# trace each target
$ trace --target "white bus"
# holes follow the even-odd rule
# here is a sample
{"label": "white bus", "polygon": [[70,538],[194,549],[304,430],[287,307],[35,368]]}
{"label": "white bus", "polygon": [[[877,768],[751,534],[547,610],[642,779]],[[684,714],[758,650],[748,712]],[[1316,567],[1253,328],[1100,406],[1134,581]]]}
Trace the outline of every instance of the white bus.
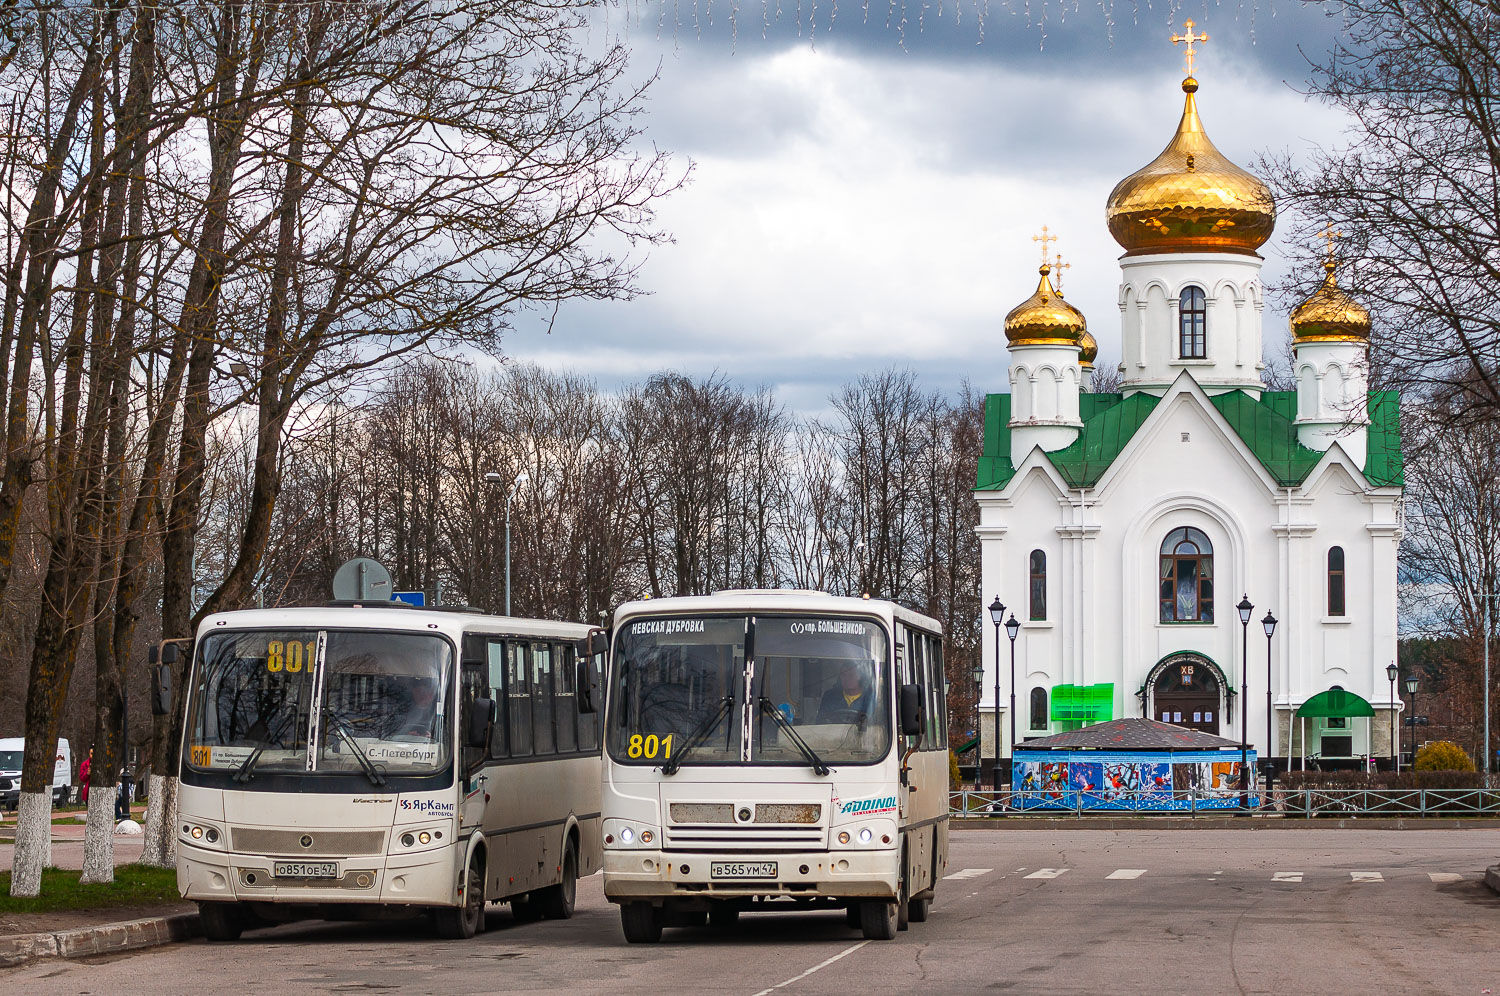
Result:
{"label": "white bus", "polygon": [[212,940],[233,940],[250,924],[308,917],[357,919],[430,913],[441,935],[468,938],[483,927],[485,902],[510,901],[517,918],[572,916],[578,876],[594,873],[600,862],[598,718],[579,694],[579,679],[592,683],[603,656],[574,665],[587,626],[370,603],[357,606],[237,611],[208,616],[198,629],[190,678],[178,800],[178,885],[185,899],[198,901],[204,933]]}
{"label": "white bus", "polygon": [[890,939],[910,921],[924,921],[948,857],[948,771],[941,629],[936,621],[887,601],[836,597],[817,592],[729,591],[712,595],[626,603],[615,614],[608,676],[603,796],[605,893],[620,909],[624,934],[631,943],[659,941],[663,926],[734,922],[742,911],[840,908],[867,939]]}

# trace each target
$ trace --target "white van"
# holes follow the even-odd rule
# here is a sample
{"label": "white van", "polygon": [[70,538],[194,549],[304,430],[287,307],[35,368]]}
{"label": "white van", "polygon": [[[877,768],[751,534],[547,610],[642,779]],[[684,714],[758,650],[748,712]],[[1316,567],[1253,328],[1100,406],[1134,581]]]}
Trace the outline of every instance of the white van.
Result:
{"label": "white van", "polygon": [[[24,737],[0,738],[0,806],[13,810],[18,807],[25,742]],[[53,788],[53,805],[60,805],[70,797],[73,782],[71,750],[68,739],[58,739],[55,757]]]}

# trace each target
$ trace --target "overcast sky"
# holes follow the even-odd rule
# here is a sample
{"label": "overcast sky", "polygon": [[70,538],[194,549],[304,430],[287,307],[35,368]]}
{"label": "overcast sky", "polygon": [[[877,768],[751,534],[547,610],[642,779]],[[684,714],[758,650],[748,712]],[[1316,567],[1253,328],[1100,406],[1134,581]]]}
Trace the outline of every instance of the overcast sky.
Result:
{"label": "overcast sky", "polygon": [[[983,391],[1005,387],[1004,315],[1034,290],[1039,253],[1031,237],[1047,224],[1067,262],[1064,295],[1084,313],[1108,364],[1119,362],[1118,256],[1103,209],[1113,184],[1151,160],[1169,140],[1181,112],[1182,51],[1167,40],[1189,15],[1211,36],[1198,55],[1199,108],[1211,139],[1234,161],[1248,168],[1263,151],[1299,151],[1338,140],[1340,119],[1303,96],[1308,57],[1327,52],[1341,26],[1316,6],[1283,3],[1188,7],[1094,6],[991,5],[982,26],[974,3],[914,5],[893,7],[840,3],[830,30],[829,5],[785,0],[735,9],[683,2],[613,10],[610,29],[628,36],[637,70],[661,69],[644,123],[651,141],[695,165],[691,184],[661,205],[660,220],[676,243],[652,250],[640,277],[649,295],[628,303],[573,303],[562,309],[551,335],[524,319],[505,343],[508,356],[588,374],[610,389],[668,367],[699,376],[718,368],[747,385],[769,385],[794,411],[816,413],[839,383],[890,365],[910,366],[933,389],[952,391],[966,378]],[[1265,249],[1267,282],[1282,276],[1283,224]],[[1266,308],[1266,341],[1285,337],[1285,314]]]}

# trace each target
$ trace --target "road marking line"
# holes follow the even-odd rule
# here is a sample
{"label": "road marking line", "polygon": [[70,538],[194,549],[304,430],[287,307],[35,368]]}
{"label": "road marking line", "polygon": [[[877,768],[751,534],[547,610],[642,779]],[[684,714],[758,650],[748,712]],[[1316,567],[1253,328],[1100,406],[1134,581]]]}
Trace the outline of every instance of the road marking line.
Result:
{"label": "road marking line", "polygon": [[1280,871],[1274,873],[1271,882],[1300,883],[1303,881],[1303,872],[1299,871]]}
{"label": "road marking line", "polygon": [[870,940],[865,940],[854,944],[842,951],[795,976],[754,994],[754,996],[764,996],[801,980],[831,965],[857,950],[868,944]]}
{"label": "road marking line", "polygon": [[1053,868],[1041,868],[1036,871],[1024,877],[1027,879],[1054,879],[1059,877],[1070,869],[1064,868],[1055,869]]}
{"label": "road marking line", "polygon": [[1122,868],[1115,871],[1106,876],[1106,880],[1134,880],[1146,873],[1147,869],[1124,869]]}
{"label": "road marking line", "polygon": [[1429,872],[1428,876],[1432,883],[1437,884],[1449,883],[1463,880],[1463,876],[1459,873],[1441,872]]}
{"label": "road marking line", "polygon": [[992,868],[965,868],[944,876],[944,880],[964,880],[976,878],[994,871]]}
{"label": "road marking line", "polygon": [[1350,872],[1353,883],[1378,883],[1384,881],[1382,873],[1377,871],[1354,871]]}

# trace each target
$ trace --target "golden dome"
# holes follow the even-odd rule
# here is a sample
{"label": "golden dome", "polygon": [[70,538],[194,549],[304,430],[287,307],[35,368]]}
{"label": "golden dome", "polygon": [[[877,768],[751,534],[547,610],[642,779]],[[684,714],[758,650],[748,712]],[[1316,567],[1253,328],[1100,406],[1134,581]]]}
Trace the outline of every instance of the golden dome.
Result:
{"label": "golden dome", "polygon": [[1082,370],[1092,370],[1098,353],[1098,347],[1097,342],[1090,332],[1084,331],[1079,340],[1080,350],[1079,363]]}
{"label": "golden dome", "polygon": [[1009,312],[1005,321],[1005,334],[1010,345],[1077,345],[1086,331],[1086,322],[1082,313],[1062,299],[1050,284],[1049,277],[1052,268],[1044,262],[1039,269],[1040,277],[1038,286],[1033,295]]}
{"label": "golden dome", "polygon": [[1118,183],[1108,199],[1107,211],[1109,231],[1129,255],[1199,251],[1253,253],[1272,235],[1275,222],[1274,202],[1267,184],[1223,157],[1206,135],[1195,105],[1196,79],[1190,76],[1181,84],[1186,96],[1183,114],[1174,137],[1154,161]]}
{"label": "golden dome", "polygon": [[1367,342],[1372,328],[1369,311],[1338,287],[1335,276],[1336,263],[1331,258],[1324,264],[1325,276],[1323,283],[1312,295],[1293,310],[1289,318],[1295,342],[1344,341]]}

